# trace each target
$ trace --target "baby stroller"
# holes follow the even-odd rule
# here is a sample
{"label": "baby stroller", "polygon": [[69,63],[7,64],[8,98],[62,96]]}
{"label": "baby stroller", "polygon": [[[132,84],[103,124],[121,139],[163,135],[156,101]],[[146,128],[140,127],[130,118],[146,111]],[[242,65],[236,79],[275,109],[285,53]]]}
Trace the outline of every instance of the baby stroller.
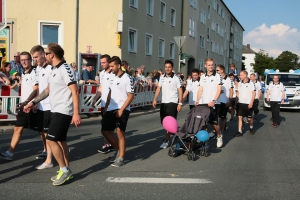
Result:
{"label": "baby stroller", "polygon": [[176,157],[178,154],[182,152],[187,153],[188,160],[196,160],[196,155],[193,150],[195,145],[198,144],[200,145],[200,155],[203,156],[207,157],[209,154],[208,147],[208,142],[199,141],[196,136],[197,132],[201,130],[205,130],[207,122],[209,118],[210,113],[210,109],[206,106],[195,106],[194,108],[190,110],[186,117],[184,125],[181,128],[179,132],[174,135],[168,153],[168,155],[172,157]]}

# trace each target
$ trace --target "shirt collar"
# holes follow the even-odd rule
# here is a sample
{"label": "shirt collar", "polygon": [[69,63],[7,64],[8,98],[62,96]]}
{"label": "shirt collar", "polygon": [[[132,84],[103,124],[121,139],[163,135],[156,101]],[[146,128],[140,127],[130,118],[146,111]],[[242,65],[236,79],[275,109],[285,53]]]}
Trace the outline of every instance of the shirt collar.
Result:
{"label": "shirt collar", "polygon": [[224,78],[221,78],[226,80],[227,79],[227,75],[226,74]]}
{"label": "shirt collar", "polygon": [[125,73],[123,70],[123,72],[120,76],[116,76],[120,78],[121,78]]}
{"label": "shirt collar", "polygon": [[25,69],[23,73],[25,75],[26,74],[30,74],[32,72],[33,68],[32,66],[27,73],[26,71],[25,73]]}
{"label": "shirt collar", "polygon": [[67,62],[63,60],[64,61],[62,61],[58,64],[54,67],[57,68],[58,68],[63,64]]}
{"label": "shirt collar", "polygon": [[43,66],[42,67],[42,68],[46,68],[48,65],[48,63],[47,63]]}
{"label": "shirt collar", "polygon": [[205,76],[214,76],[216,75],[216,71],[214,70],[213,69],[213,73],[210,75],[206,74],[208,73],[206,71]]}
{"label": "shirt collar", "polygon": [[250,83],[250,79],[249,78],[247,82],[242,81],[241,83]]}
{"label": "shirt collar", "polygon": [[280,80],[277,84],[273,83],[275,85],[279,85],[280,84]]}
{"label": "shirt collar", "polygon": [[[174,76],[174,74],[173,71],[169,77],[173,78]],[[164,73],[164,77],[167,77],[166,73],[165,75]]]}
{"label": "shirt collar", "polygon": [[192,82],[198,81],[199,82],[200,81],[200,77],[199,76],[197,80],[192,80]]}

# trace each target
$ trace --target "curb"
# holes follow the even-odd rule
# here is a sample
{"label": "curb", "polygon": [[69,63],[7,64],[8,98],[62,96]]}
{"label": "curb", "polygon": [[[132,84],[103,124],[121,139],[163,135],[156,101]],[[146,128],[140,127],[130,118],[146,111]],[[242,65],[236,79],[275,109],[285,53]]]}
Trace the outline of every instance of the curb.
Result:
{"label": "curb", "polygon": [[[98,117],[96,117],[82,118],[82,121],[80,126],[85,125],[94,124],[98,124],[100,125],[102,118],[100,114]],[[141,116],[143,115],[155,113],[161,110],[158,108],[155,109],[152,109],[144,111],[135,111],[131,113],[130,114],[130,118],[133,117]],[[14,131],[14,127],[12,124],[11,126],[7,126],[4,128],[0,128],[0,134],[3,133],[13,133]],[[32,131],[32,129],[25,128],[23,131],[25,132],[28,131]],[[75,127],[74,125],[70,125],[70,127]]]}

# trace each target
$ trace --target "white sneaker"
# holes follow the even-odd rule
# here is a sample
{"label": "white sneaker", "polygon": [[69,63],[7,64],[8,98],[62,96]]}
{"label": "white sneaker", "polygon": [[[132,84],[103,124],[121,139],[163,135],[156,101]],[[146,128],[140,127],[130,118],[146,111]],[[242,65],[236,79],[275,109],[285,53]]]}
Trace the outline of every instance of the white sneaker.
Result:
{"label": "white sneaker", "polygon": [[168,143],[165,139],[160,147],[162,149],[163,149],[167,148],[168,144]]}
{"label": "white sneaker", "polygon": [[217,148],[218,148],[222,147],[223,143],[223,138],[222,140],[223,135],[219,136],[221,137],[217,137]]}
{"label": "white sneaker", "polygon": [[52,168],[53,166],[52,162],[51,164],[44,163],[36,167],[35,168],[39,170],[43,169]]}

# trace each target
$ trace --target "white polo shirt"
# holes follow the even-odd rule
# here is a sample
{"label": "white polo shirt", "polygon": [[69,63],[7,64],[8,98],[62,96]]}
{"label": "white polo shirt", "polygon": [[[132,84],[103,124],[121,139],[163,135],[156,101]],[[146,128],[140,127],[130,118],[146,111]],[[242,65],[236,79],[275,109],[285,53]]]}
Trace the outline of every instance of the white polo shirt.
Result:
{"label": "white polo shirt", "polygon": [[187,85],[186,90],[189,91],[189,105],[194,105],[194,102],[197,101],[197,95],[200,84],[200,78],[194,81],[195,80],[189,80],[187,83]]}
{"label": "white polo shirt", "polygon": [[233,87],[234,85],[233,92],[233,97],[231,98],[236,98],[237,87],[236,86],[234,82],[233,83]]}
{"label": "white polo shirt", "polygon": [[[114,80],[112,81],[109,89],[111,90],[111,96],[110,103],[107,110],[108,111],[120,109],[124,104],[128,97],[128,93],[134,93],[134,82],[132,77],[127,74],[128,73],[123,72],[120,76],[115,76]],[[130,111],[130,105],[125,109]]]}
{"label": "white polo shirt", "polygon": [[218,99],[218,103],[227,103],[229,101],[230,89],[230,88],[234,88],[233,82],[231,80],[226,74],[224,78],[222,78],[222,87],[221,91],[222,90],[219,98]]}
{"label": "white polo shirt", "polygon": [[72,95],[71,91],[68,86],[69,86],[76,83],[74,71],[71,66],[65,63],[65,61],[61,61],[58,65],[53,67],[48,79],[49,83],[50,92],[49,93],[49,97],[51,108],[51,112],[53,113],[55,112],[63,114],[72,116],[73,114],[73,104]]}
{"label": "white polo shirt", "polygon": [[172,73],[171,76],[166,76],[165,74],[161,76],[158,84],[162,89],[162,103],[178,103],[179,98],[179,94],[178,89],[181,88],[182,84],[182,80],[177,76]]}
{"label": "white polo shirt", "polygon": [[[48,85],[49,84],[48,79],[50,74],[52,70],[52,66],[47,64],[46,65],[40,68],[38,77],[39,87],[39,94],[41,94]],[[51,110],[50,102],[49,99],[49,95],[47,98],[39,102],[38,107],[39,110],[44,111]]]}
{"label": "white polo shirt", "polygon": [[[206,73],[201,76],[200,81],[200,86],[203,86],[202,97],[202,101],[203,102],[199,101],[199,104],[208,104],[208,103],[213,101],[215,97],[217,90],[218,85],[222,85],[222,78],[215,70],[210,76]],[[216,103],[218,103],[218,98],[217,101]]]}
{"label": "white polo shirt", "polygon": [[102,88],[101,97],[101,107],[105,107],[105,106],[109,92],[110,85],[111,85],[115,78],[115,76],[112,72],[108,71],[110,72],[105,72],[105,70],[102,70],[100,73],[100,83]]}
{"label": "white polo shirt", "polygon": [[29,96],[33,91],[33,87],[36,85],[38,85],[38,80],[37,80],[35,68],[31,67],[31,69],[27,72],[24,71],[21,78],[22,78],[21,89],[21,100],[19,101],[23,102],[26,101]]}
{"label": "white polo shirt", "polygon": [[286,91],[285,90],[285,89],[282,83],[280,82],[279,82],[276,84],[275,85],[272,81],[269,85],[268,89],[266,90],[270,90],[270,101],[276,101],[281,102],[282,98],[282,92]]}
{"label": "white polo shirt", "polygon": [[239,103],[246,104],[250,104],[250,103],[252,99],[252,92],[255,91],[256,91],[254,83],[249,79],[247,82],[242,82],[242,81],[238,83],[238,86],[237,90],[239,94],[238,101]]}
{"label": "white polo shirt", "polygon": [[253,82],[255,86],[256,91],[256,95],[255,99],[258,99],[258,94],[260,90],[261,92],[261,83],[257,81],[255,82]]}

